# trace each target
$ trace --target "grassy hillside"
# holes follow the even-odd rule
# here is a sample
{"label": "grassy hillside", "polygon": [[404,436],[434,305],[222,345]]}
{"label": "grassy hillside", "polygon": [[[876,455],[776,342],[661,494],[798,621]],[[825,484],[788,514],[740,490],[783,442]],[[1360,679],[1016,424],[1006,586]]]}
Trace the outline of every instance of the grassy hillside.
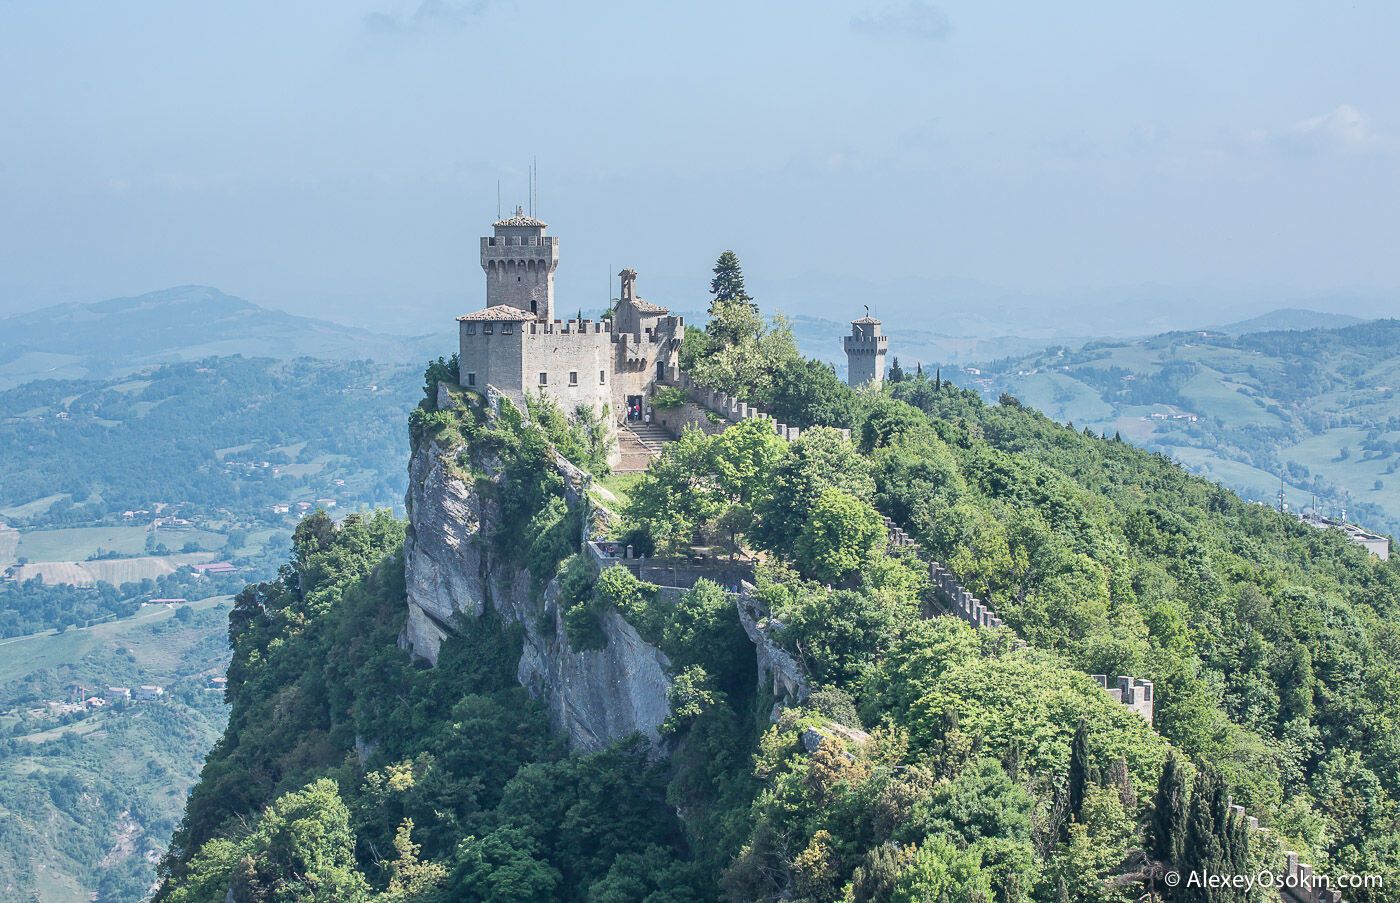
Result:
{"label": "grassy hillside", "polygon": [[[0,640],[0,899],[51,903],[86,903],[94,893],[103,901],[140,901],[153,881],[154,864],[183,808],[185,793],[197,775],[199,762],[218,735],[226,714],[221,692],[210,688],[209,675],[224,673],[228,657],[225,630],[227,597],[194,603],[187,615],[161,606],[124,621],[54,634]],[[70,699],[72,686],[161,684],[168,692],[162,702],[116,706],[89,713],[49,714],[45,701]]]}
{"label": "grassy hillside", "polygon": [[988,399],[1006,392],[1052,417],[1169,454],[1196,472],[1233,488],[1249,498],[1273,502],[1283,480],[1293,510],[1306,506],[1316,494],[1321,511],[1336,513],[1345,505],[1349,517],[1384,532],[1400,532],[1400,461],[1395,444],[1400,435],[1400,321],[1384,320],[1329,329],[1255,331],[1241,336],[1215,332],[1172,333],[1136,341],[1092,342],[1075,351],[1062,347],[979,366],[979,373],[950,373],[958,383],[973,385]]}

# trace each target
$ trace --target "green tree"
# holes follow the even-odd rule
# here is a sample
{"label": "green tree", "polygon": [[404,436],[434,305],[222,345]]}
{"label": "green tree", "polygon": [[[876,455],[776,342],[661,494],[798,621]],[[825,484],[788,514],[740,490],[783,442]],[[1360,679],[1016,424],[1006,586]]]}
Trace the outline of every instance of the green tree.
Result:
{"label": "green tree", "polygon": [[1070,818],[1079,821],[1089,783],[1089,772],[1090,768],[1087,720],[1081,717],[1078,722],[1072,742],[1067,785],[1067,799]]}
{"label": "green tree", "polygon": [[921,844],[900,876],[890,900],[894,903],[925,903],[929,901],[946,901],[950,903],[981,903],[994,899],[989,876],[981,869],[981,854],[974,848],[962,850],[943,838],[930,837]]}
{"label": "green tree", "polygon": [[[736,254],[731,250],[725,250],[719,257],[713,269],[713,278],[710,285],[710,292],[718,303],[741,303],[750,305],[757,309],[751,296],[747,293],[740,263]],[[713,306],[711,312],[713,316]]]}
{"label": "green tree", "polygon": [[348,811],[333,780],[319,779],[301,790],[283,795],[265,811],[251,834],[239,845],[241,855],[233,869],[230,886],[234,899],[272,903],[351,903],[369,898],[369,886],[355,866],[354,851],[355,842]]}
{"label": "green tree", "polygon": [[811,510],[797,538],[795,550],[799,565],[810,576],[827,583],[839,582],[869,562],[877,553],[885,539],[886,529],[880,516],[869,504],[838,488],[831,488],[822,493]]}

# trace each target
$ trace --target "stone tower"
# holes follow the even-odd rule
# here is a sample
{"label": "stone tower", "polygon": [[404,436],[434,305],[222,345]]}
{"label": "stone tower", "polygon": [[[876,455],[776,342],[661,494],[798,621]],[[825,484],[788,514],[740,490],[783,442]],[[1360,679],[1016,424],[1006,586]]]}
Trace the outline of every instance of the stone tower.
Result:
{"label": "stone tower", "polygon": [[494,235],[481,238],[481,265],[487,277],[486,307],[506,306],[515,308],[543,322],[551,322],[554,318],[554,279],[559,257],[558,238],[545,235],[546,223],[527,215],[517,206],[514,216],[493,223]]}
{"label": "stone tower", "polygon": [[848,384],[853,387],[859,387],[873,382],[877,387],[883,382],[885,370],[885,360],[888,347],[888,337],[882,334],[882,322],[870,316],[867,306],[866,315],[852,322],[852,333],[843,340],[844,348],[848,358]]}

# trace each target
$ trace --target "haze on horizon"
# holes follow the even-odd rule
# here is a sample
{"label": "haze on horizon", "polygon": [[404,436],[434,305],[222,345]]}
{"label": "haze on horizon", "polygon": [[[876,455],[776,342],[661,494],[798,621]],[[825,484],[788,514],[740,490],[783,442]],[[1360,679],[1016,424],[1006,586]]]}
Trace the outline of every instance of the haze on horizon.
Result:
{"label": "haze on horizon", "polygon": [[539,214],[563,240],[558,289],[563,309],[601,307],[612,275],[625,264],[639,269],[643,294],[682,310],[703,309],[709,266],[724,247],[739,251],[755,295],[790,310],[838,319],[868,301],[932,330],[979,309],[1089,334],[1111,321],[1203,326],[1289,304],[1368,316],[1392,315],[1400,289],[1400,55],[1400,6],[1375,0],[1322,7],[1307,3],[1019,4],[1016,10],[974,2],[532,3],[503,0],[358,0],[354,2],[75,4],[12,0],[0,8],[0,243],[0,316],[64,301],[92,301],[188,283],[209,284],[267,306],[405,333],[434,331],[481,300],[476,241],[496,215],[498,180],[506,210],[526,201],[526,165],[540,159]]}

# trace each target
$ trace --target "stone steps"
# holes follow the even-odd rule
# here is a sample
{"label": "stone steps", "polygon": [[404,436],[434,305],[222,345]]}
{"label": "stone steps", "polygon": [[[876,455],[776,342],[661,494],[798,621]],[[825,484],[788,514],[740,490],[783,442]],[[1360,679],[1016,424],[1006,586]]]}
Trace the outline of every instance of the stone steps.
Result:
{"label": "stone steps", "polygon": [[629,432],[644,446],[653,452],[659,455],[666,445],[674,441],[674,437],[663,427],[655,423],[648,424],[637,422],[631,422],[624,425],[623,432]]}

